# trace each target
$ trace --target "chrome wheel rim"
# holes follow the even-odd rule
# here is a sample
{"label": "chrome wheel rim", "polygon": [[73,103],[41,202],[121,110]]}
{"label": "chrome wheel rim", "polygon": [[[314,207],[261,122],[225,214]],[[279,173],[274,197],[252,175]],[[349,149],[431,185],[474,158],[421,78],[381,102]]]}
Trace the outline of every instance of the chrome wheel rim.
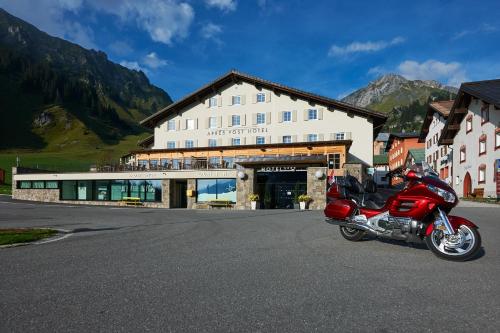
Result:
{"label": "chrome wheel rim", "polygon": [[446,235],[440,230],[434,230],[431,235],[432,243],[437,250],[444,254],[452,256],[467,255],[473,248],[476,243],[476,239],[474,234],[471,228],[465,225],[461,225],[456,231],[454,235]]}
{"label": "chrome wheel rim", "polygon": [[344,232],[348,233],[349,234],[353,234],[357,232],[359,230],[354,228],[343,227]]}

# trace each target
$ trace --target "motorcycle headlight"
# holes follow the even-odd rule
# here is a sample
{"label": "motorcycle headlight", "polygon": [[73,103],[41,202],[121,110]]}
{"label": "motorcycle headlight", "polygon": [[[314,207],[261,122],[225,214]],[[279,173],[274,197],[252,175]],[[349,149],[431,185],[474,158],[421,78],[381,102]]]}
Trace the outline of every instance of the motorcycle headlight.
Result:
{"label": "motorcycle headlight", "polygon": [[454,194],[450,192],[435,186],[428,184],[427,183],[427,188],[438,195],[442,197],[445,201],[450,203],[454,203],[456,199]]}

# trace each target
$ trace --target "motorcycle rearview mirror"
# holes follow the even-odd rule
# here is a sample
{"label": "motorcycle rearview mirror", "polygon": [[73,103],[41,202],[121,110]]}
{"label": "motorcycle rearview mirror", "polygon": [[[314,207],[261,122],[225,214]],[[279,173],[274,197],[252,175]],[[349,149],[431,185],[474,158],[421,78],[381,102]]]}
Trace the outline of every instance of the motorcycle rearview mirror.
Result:
{"label": "motorcycle rearview mirror", "polygon": [[412,170],[411,170],[406,174],[406,178],[409,180],[417,180],[421,179],[421,176],[419,174]]}

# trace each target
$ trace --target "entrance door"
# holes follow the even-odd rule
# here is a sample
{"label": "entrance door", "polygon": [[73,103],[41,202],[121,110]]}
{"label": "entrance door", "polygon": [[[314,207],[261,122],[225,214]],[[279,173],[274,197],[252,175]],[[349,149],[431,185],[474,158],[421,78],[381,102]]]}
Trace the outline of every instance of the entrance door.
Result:
{"label": "entrance door", "polygon": [[261,208],[270,209],[276,208],[283,209],[293,209],[294,205],[298,204],[298,196],[307,192],[307,172],[300,170],[302,171],[274,172],[257,172],[257,186]]}
{"label": "entrance door", "polygon": [[187,208],[187,198],[186,194],[187,186],[187,180],[175,180],[172,182],[171,203],[170,207],[173,208]]}
{"label": "entrance door", "polygon": [[464,178],[463,189],[463,196],[465,197],[469,197],[472,192],[472,186],[471,177],[469,173],[470,172],[467,172]]}

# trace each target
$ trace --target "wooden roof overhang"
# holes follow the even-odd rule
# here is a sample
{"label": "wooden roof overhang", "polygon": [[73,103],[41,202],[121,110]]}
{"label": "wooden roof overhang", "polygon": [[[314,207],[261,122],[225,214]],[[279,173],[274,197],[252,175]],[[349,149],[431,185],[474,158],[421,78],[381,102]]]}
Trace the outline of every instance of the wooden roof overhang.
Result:
{"label": "wooden roof overhang", "polygon": [[465,83],[461,85],[454,103],[452,107],[448,118],[438,142],[439,145],[451,145],[455,136],[460,129],[460,125],[463,119],[467,114],[469,105],[473,98],[478,98],[500,109],[500,80],[489,80],[485,81],[481,81]]}
{"label": "wooden roof overhang", "polygon": [[314,147],[329,147],[333,146],[344,147],[348,151],[352,144],[352,140],[331,140],[327,141],[304,142],[290,143],[260,144],[232,146],[200,147],[186,148],[158,149],[144,149],[131,151],[130,154],[145,154],[168,153],[178,153],[203,152],[216,151],[220,152],[229,151],[240,151],[255,149],[262,151],[275,149],[298,148],[306,148],[311,149]]}
{"label": "wooden roof overhang", "polygon": [[227,73],[176,102],[162,109],[141,121],[140,124],[153,129],[161,120],[163,120],[172,114],[178,114],[185,108],[196,102],[202,103],[207,97],[219,92],[227,85],[244,81],[253,84],[258,88],[265,88],[271,90],[277,95],[284,94],[289,96],[293,99],[300,99],[308,101],[312,105],[318,104],[326,106],[329,111],[338,110],[368,118],[373,122],[374,132],[374,138],[378,134],[387,119],[387,115],[368,109],[351,105],[334,99],[307,92],[269,81],[233,70]]}
{"label": "wooden roof overhang", "polygon": [[422,143],[425,142],[426,137],[429,131],[429,127],[432,121],[434,113],[438,113],[445,119],[447,119],[454,102],[453,99],[449,101],[444,101],[432,103],[428,104],[427,112],[422,125],[418,142]]}

